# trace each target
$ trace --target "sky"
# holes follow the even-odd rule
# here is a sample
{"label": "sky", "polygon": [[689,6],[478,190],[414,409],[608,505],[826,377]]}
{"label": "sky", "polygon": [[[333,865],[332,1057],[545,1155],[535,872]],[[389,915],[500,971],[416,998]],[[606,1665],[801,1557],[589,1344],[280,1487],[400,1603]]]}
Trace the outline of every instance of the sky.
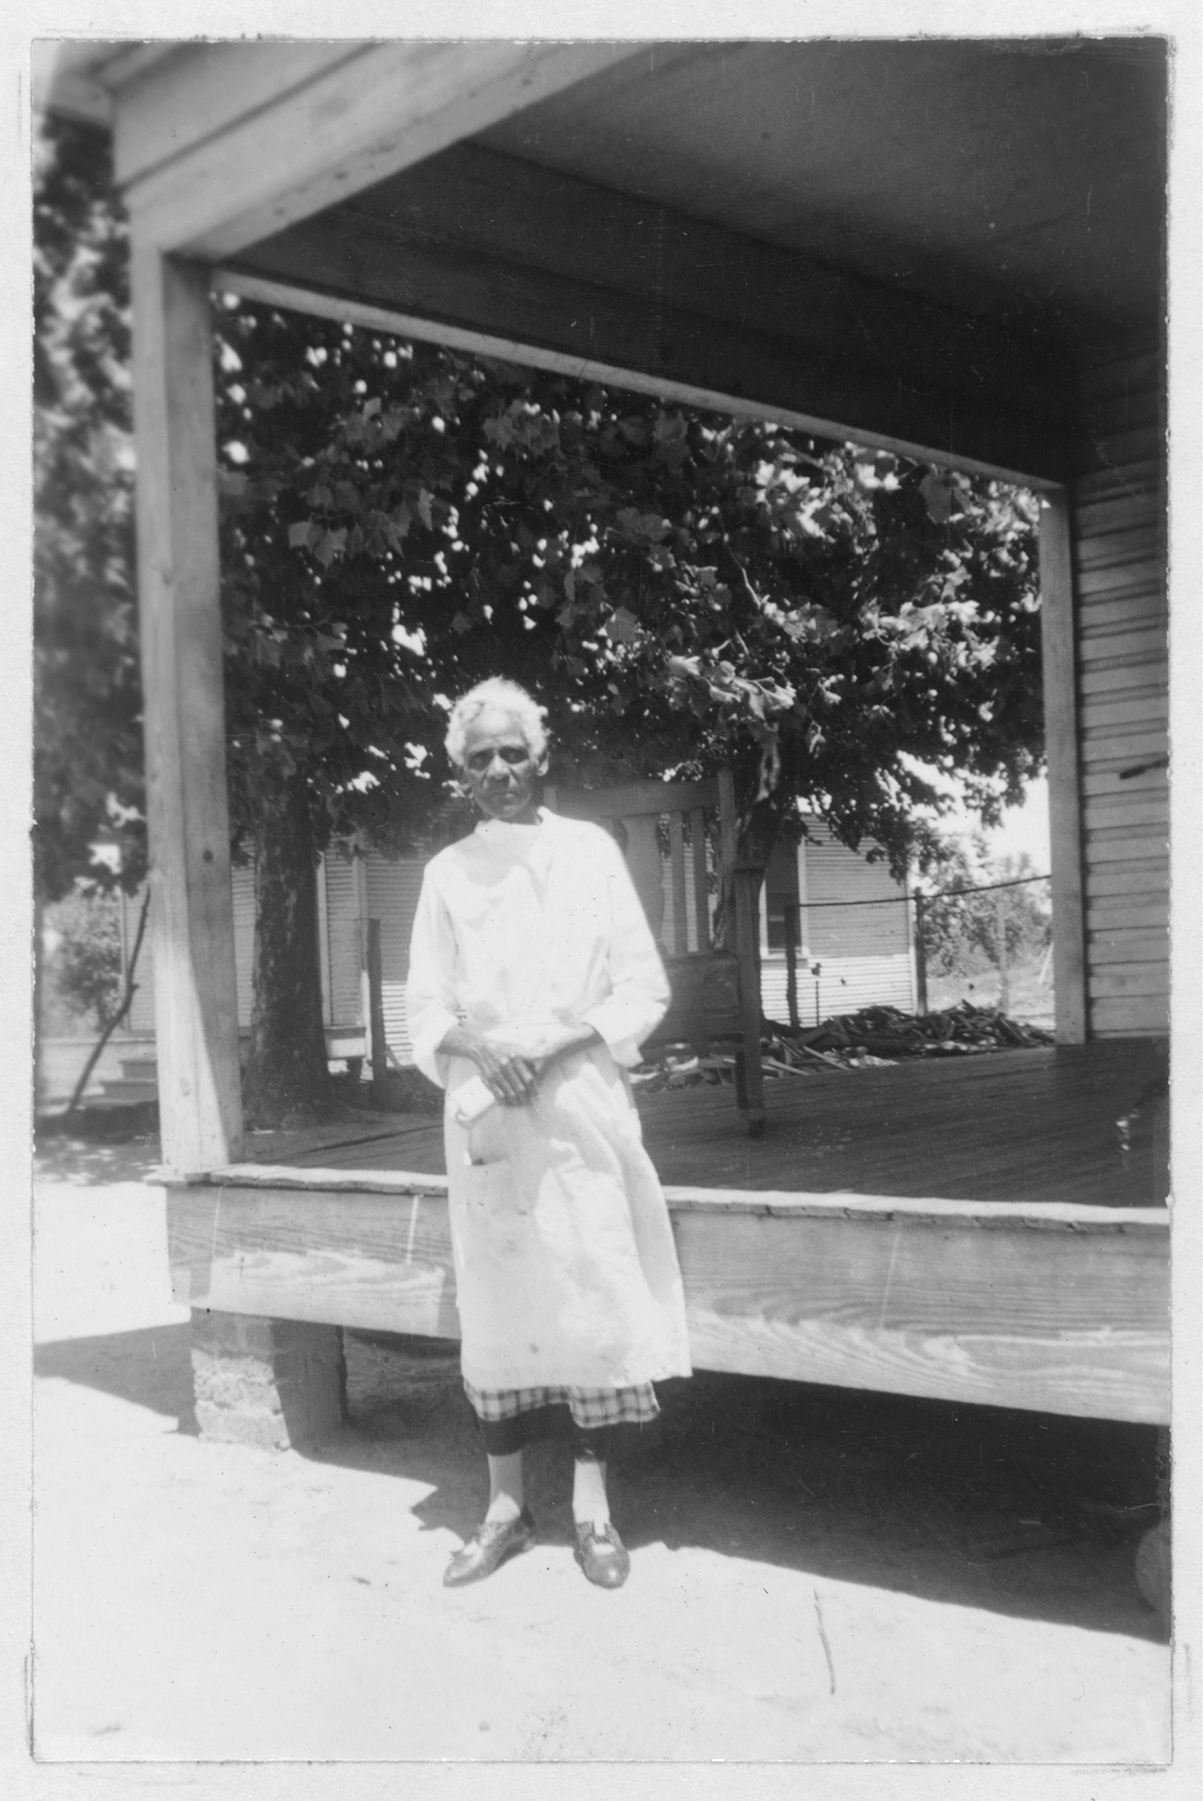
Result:
{"label": "sky", "polygon": [[[990,858],[1013,857],[1026,853],[1040,873],[1050,870],[1050,846],[1047,778],[1041,777],[1031,782],[1022,803],[1005,811],[1000,825],[984,834]],[[975,833],[980,829],[976,815],[963,812],[952,812],[943,816],[941,826],[944,831]]]}

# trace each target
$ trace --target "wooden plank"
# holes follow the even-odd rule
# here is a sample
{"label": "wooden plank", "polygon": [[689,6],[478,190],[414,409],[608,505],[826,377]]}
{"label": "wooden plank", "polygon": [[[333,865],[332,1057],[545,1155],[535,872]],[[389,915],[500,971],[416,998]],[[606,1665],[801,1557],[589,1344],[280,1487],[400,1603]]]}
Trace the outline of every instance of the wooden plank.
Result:
{"label": "wooden plank", "polygon": [[170,47],[165,59],[151,71],[141,71],[125,84],[118,82],[122,100],[115,113],[113,151],[115,179],[122,187],[227,129],[240,119],[285,99],[313,81],[373,49],[369,41],[234,41],[180,44]]}
{"label": "wooden plank", "polygon": [[1107,743],[1111,729],[1118,726],[1129,728],[1165,723],[1168,719],[1168,687],[1148,689],[1137,697],[1115,699],[1109,696],[1083,697],[1082,716],[1084,737]]}
{"label": "wooden plank", "polygon": [[1086,1034],[1083,919],[1083,880],[1078,756],[1079,752],[1071,520],[1068,496],[1062,491],[1046,496],[1041,505],[1039,544],[1046,758],[1048,767],[1050,832],[1052,851],[1053,946],[1056,1037],[1060,1043],[1082,1043]]}
{"label": "wooden plank", "polygon": [[764,1120],[764,1089],[760,1047],[763,1015],[759,955],[759,926],[757,900],[762,872],[743,869],[736,863],[733,878],[736,933],[735,949],[739,960],[739,994],[742,1028],[744,1097],[749,1130],[758,1133]]}
{"label": "wooden plank", "polygon": [[[1146,766],[1169,754],[1167,722],[1155,719],[1149,722],[1131,722],[1114,725],[1108,730],[1092,731],[1086,735],[1083,746],[1083,762],[1102,779],[1117,779],[1120,772]],[[1160,773],[1164,780],[1166,770],[1163,764]],[[1109,770],[1108,764],[1115,764],[1115,770]],[[1128,779],[1141,779],[1132,774]]]}
{"label": "wooden plank", "polygon": [[1080,616],[1083,637],[1129,624],[1140,625],[1154,622],[1168,626],[1168,605],[1164,583],[1160,582],[1118,597],[1095,598],[1082,606]]}
{"label": "wooden plank", "polygon": [[1141,930],[1110,921],[1089,929],[1088,958],[1091,971],[1101,971],[1115,965],[1157,963],[1168,966],[1169,949],[1168,922],[1159,929]]}
{"label": "wooden plank", "polygon": [[[766,1135],[749,1142],[726,1098],[710,1088],[637,1093],[644,1139],[664,1183],[679,1197],[688,1190],[830,1194],[842,1210],[848,1195],[909,1197],[925,1205],[933,1194],[980,1211],[1002,1203],[1027,1215],[1034,1203],[1116,1209],[1147,1208],[1157,1202],[1150,1150],[1121,1159],[1115,1125],[1165,1067],[1157,1047],[1135,1041],[1111,1045],[1090,1044],[956,1058],[924,1059],[850,1076],[815,1065],[814,1075],[765,1082]],[[441,1122],[413,1125],[386,1143],[286,1153],[293,1163],[340,1164],[351,1181],[382,1171],[399,1192],[415,1181],[441,1181],[445,1165]],[[424,1176],[398,1176],[396,1171],[429,1172]]]}
{"label": "wooden plank", "polygon": [[1084,797],[1091,800],[1123,797],[1130,794],[1144,792],[1165,793],[1167,785],[1167,770],[1164,765],[1158,766],[1158,758],[1152,753],[1143,753],[1135,762],[1129,757],[1112,758],[1115,768],[1100,768],[1092,763],[1089,768],[1098,772],[1086,775],[1083,782]]}
{"label": "wooden plank", "polygon": [[180,1304],[236,1313],[455,1338],[459,1333],[446,1198],[413,1193],[405,1201],[384,1193],[305,1193],[268,1187],[229,1186],[208,1192],[186,1189],[172,1193],[168,1210],[173,1295]]}
{"label": "wooden plank", "polygon": [[1167,894],[1159,900],[1141,899],[1134,903],[1123,900],[1091,903],[1087,911],[1087,931],[1091,934],[1101,934],[1123,929],[1161,928],[1167,931],[1169,923],[1169,901]]}
{"label": "wooden plank", "polygon": [[1113,999],[1124,996],[1154,996],[1167,994],[1169,986],[1168,962],[1137,963],[1118,969],[1108,967],[1097,971],[1091,968],[1088,979],[1088,990],[1092,1001],[1098,999]]}
{"label": "wooden plank", "polygon": [[1092,669],[1082,674],[1080,686],[1083,697],[1094,695],[1115,697],[1136,695],[1143,692],[1158,693],[1168,685],[1168,673],[1165,653],[1163,649],[1159,654],[1147,659],[1135,659],[1131,664],[1113,668]]}
{"label": "wooden plank", "polygon": [[1143,663],[1168,657],[1168,623],[1157,623],[1141,630],[1130,625],[1116,627],[1104,633],[1084,633],[1081,641],[1080,656],[1083,664],[1102,665],[1112,659],[1123,658],[1130,663]]}
{"label": "wooden plank", "polygon": [[681,956],[689,950],[686,905],[686,885],[683,822],[681,813],[674,810],[669,819],[671,880],[673,901],[674,951]]}
{"label": "wooden plank", "polygon": [[1110,904],[1121,896],[1164,895],[1168,890],[1168,859],[1164,850],[1160,859],[1144,858],[1136,869],[1119,866],[1094,871],[1091,880],[1091,899]]}
{"label": "wooden plank", "polygon": [[142,241],[136,217],[133,223],[132,283],[139,604],[144,706],[159,1104],[163,1162],[176,1172],[205,1170],[238,1156],[242,1129],[230,842],[226,774],[210,302],[206,271],[171,263]]}
{"label": "wooden plank", "polygon": [[[915,435],[888,428],[873,405],[855,428],[845,416],[828,417],[809,409],[816,396],[779,345],[769,356],[763,344],[744,345],[756,379],[733,378],[747,367],[745,357],[725,363],[698,322],[695,341],[702,347],[701,360],[678,369],[662,344],[652,367],[640,367],[633,357],[610,361],[598,354],[596,335],[572,350],[539,341],[525,319],[512,336],[444,317],[361,301],[345,290],[328,292],[300,280],[282,280],[256,274],[243,267],[223,266],[213,270],[215,287],[266,305],[363,326],[368,329],[565,374],[581,382],[593,381],[697,408],[770,421],[824,436],[854,434],[858,443],[976,474],[1017,481],[1040,491],[1058,482],[1061,454],[1045,433],[1043,447],[1027,428],[982,421],[976,445],[946,408],[942,421],[928,410],[910,412],[905,422]],[[633,329],[629,315],[619,315],[625,331]],[[463,300],[458,285],[451,292],[458,305]]]}
{"label": "wooden plank", "polygon": [[436,253],[508,270],[518,266],[552,277],[612,290],[668,311],[696,313],[824,355],[846,358],[846,322],[855,318],[859,357],[881,374],[940,389],[971,402],[1050,419],[1063,429],[1073,410],[1071,385],[1060,350],[1004,331],[825,263],[648,202],[473,143],[461,143],[354,198],[346,207],[361,233],[385,233],[392,261]]}
{"label": "wooden plank", "polygon": [[720,859],[724,872],[734,871],[738,856],[737,819],[733,776],[730,768],[725,768],[718,775]]}
{"label": "wooden plank", "polygon": [[[988,1229],[1058,1230],[1073,1233],[1146,1233],[1163,1242],[1169,1233],[1169,1216],[1164,1208],[1089,1205],[1078,1202],[1032,1201],[1016,1203],[841,1191],[819,1192],[710,1187],[695,1183],[665,1184],[663,1190],[671,1212],[735,1213],[791,1219],[907,1220]],[[299,1198],[366,1195],[390,1196],[395,1202],[446,1197],[448,1185],[446,1176],[390,1168],[362,1170],[318,1165],[240,1163],[209,1172],[201,1178],[168,1178],[166,1185],[173,1193],[266,1191],[276,1196],[290,1191]],[[339,1146],[328,1146],[314,1154],[338,1153]],[[381,1142],[391,1144],[393,1139],[385,1133]]]}
{"label": "wooden plank", "polygon": [[1089,840],[1096,832],[1110,828],[1131,829],[1162,827],[1168,833],[1169,800],[1165,785],[1161,784],[1157,790],[1139,790],[1129,793],[1087,797],[1084,804],[1084,825]]}
{"label": "wooden plank", "polygon": [[624,818],[650,814],[658,817],[664,814],[716,806],[718,791],[714,777],[695,782],[659,783],[649,781],[608,787],[602,790],[558,789],[556,810],[568,817],[583,819]]}
{"label": "wooden plank", "polygon": [[[1138,1217],[1130,1229],[1109,1217],[1097,1231],[1050,1222],[1042,1231],[1011,1218],[985,1226],[950,1209],[929,1217],[851,1196],[852,1210],[772,1211],[757,1196],[712,1206],[696,1195],[673,1209],[693,1355],[698,1366],[962,1400],[1118,1418],[1164,1420],[1167,1396],[1168,1264],[1164,1215]],[[175,1189],[168,1203],[169,1251],[175,1300],[192,1307],[448,1337],[459,1335],[446,1202],[439,1196],[285,1190],[231,1185]]]}
{"label": "wooden plank", "polygon": [[1128,1038],[1137,1033],[1153,1037],[1163,1037],[1169,1031],[1169,1013],[1167,996],[1163,995],[1148,997],[1131,995],[1120,999],[1094,999],[1091,1004],[1091,1031],[1100,1038]]}
{"label": "wooden plank", "polygon": [[692,305],[669,305],[658,292],[634,296],[608,286],[434,245],[397,244],[379,222],[345,211],[330,212],[242,252],[231,272],[283,284],[305,310],[305,292],[323,292],[395,317],[394,331],[438,338],[437,323],[540,350],[609,367],[620,386],[640,372],[709,395],[711,406],[730,411],[740,400],[769,407],[786,422],[795,417],[815,432],[898,448],[902,453],[955,458],[961,466],[1007,471],[1024,480],[1056,480],[1067,472],[1065,439],[1056,423],[995,402],[965,397],[913,373],[908,333],[882,334],[874,361],[856,353],[838,316],[819,315],[829,335],[821,346],[703,313],[704,287]]}
{"label": "wooden plank", "polygon": [[1166,824],[1155,821],[1141,822],[1126,820],[1119,823],[1100,823],[1093,827],[1088,838],[1088,853],[1090,858],[1113,862],[1143,860],[1151,856],[1160,863],[1167,854],[1168,834]]}
{"label": "wooden plank", "polygon": [[698,952],[705,952],[710,949],[711,941],[709,922],[709,894],[707,870],[705,814],[701,807],[695,807],[690,811],[691,833],[691,852]]}
{"label": "wooden plank", "polygon": [[1163,1422],[1168,1416],[1169,1266],[1153,1240],[1117,1237],[1086,1241],[1035,1234],[980,1234],[909,1222],[874,1229],[860,1222],[814,1221],[803,1234],[788,1221],[746,1218],[735,1231],[730,1219],[695,1213],[677,1219],[692,1355],[700,1367],[1074,1414]]}
{"label": "wooden plank", "polygon": [[1157,560],[1164,554],[1164,534],[1161,519],[1155,518],[1148,522],[1121,528],[1118,524],[1086,533],[1079,522],[1079,541],[1076,565],[1083,570],[1123,565],[1140,560]]}
{"label": "wooden plank", "polygon": [[[641,51],[631,43],[526,43],[497,40],[446,42],[382,42],[258,109],[129,185],[129,200],[142,214],[149,238],[159,247],[215,262],[337,202],[565,87]],[[116,96],[117,135],[135,127],[122,119],[126,108],[145,107],[150,71],[134,97]],[[186,117],[187,90],[179,98]]]}
{"label": "wooden plank", "polygon": [[1087,502],[1080,501],[1075,507],[1075,520],[1080,539],[1090,541],[1096,533],[1116,531],[1139,525],[1163,521],[1164,509],[1160,492],[1154,486],[1136,493],[1119,493]]}
{"label": "wooden plank", "polygon": [[1080,585],[1084,604],[1088,605],[1097,600],[1106,600],[1122,594],[1155,591],[1165,583],[1164,566],[1160,560],[1151,559],[1109,569],[1099,569],[1082,572]]}
{"label": "wooden plank", "polygon": [[1121,467],[1109,465],[1077,475],[1074,484],[1075,499],[1082,505],[1089,505],[1096,501],[1118,496],[1155,495],[1161,504],[1164,491],[1165,465],[1163,457],[1158,455],[1135,461],[1131,461]]}

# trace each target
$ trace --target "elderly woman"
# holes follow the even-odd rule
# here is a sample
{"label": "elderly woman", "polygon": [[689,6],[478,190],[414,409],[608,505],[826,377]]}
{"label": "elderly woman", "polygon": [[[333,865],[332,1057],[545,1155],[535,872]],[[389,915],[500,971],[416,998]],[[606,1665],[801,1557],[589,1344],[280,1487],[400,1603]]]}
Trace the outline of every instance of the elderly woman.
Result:
{"label": "elderly woman", "polygon": [[485,1518],[445,1572],[448,1587],[479,1580],[535,1540],[523,1490],[522,1446],[539,1435],[568,1435],[574,1443],[575,1556],[590,1582],[618,1588],[629,1573],[629,1558],[608,1512],[605,1465],[618,1435],[657,1416],[654,1381],[690,1372],[682,1287],[666,1203],[643,1142],[625,1071],[666,1010],[669,994],[660,958],[618,846],[601,827],[561,818],[536,805],[537,787],[548,761],[542,712],[525,690],[495,678],[465,694],[451,711],[446,749],[484,818],[469,837],[439,853],[427,867],[412,938],[407,1007],[417,1066],[448,1090],[445,1137],[465,1390],[477,1414],[489,1465],[490,1499]]}

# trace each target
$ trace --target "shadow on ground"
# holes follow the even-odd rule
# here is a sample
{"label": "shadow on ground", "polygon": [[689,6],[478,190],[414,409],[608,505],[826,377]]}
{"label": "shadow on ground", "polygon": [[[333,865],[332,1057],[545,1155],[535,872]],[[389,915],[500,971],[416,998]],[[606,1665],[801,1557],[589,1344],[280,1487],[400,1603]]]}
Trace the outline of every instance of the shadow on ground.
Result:
{"label": "shadow on ground", "polygon": [[119,1182],[142,1182],[154,1180],[160,1160],[160,1145],[157,1132],[123,1132],[113,1125],[111,1137],[101,1138],[63,1132],[39,1131],[35,1168],[38,1181],[84,1188]]}
{"label": "shadow on ground", "polygon": [[[703,1372],[659,1386],[663,1412],[658,1444],[637,1451],[611,1478],[614,1509],[628,1546],[692,1547],[952,1604],[1156,1640],[1165,1634],[1134,1586],[1134,1545],[1156,1515],[1161,1469],[1156,1429]],[[345,1430],[312,1459],[429,1485],[433,1492],[414,1509],[426,1527],[468,1536],[483,1511],[487,1490],[484,1458],[462,1388],[454,1344],[346,1333],[349,1418]],[[44,1344],[35,1353],[35,1374],[79,1383],[177,1419],[183,1432],[194,1432],[187,1324]],[[528,1453],[528,1495],[545,1543],[571,1543],[570,1462],[565,1447],[542,1443]]]}

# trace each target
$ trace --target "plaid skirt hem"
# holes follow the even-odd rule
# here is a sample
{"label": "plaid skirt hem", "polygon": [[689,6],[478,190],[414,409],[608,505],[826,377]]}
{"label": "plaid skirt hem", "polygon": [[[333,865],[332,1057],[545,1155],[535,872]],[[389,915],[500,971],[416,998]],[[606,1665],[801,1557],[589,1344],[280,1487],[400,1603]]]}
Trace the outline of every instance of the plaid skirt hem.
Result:
{"label": "plaid skirt hem", "polygon": [[586,1431],[623,1424],[648,1425],[659,1416],[660,1410],[653,1386],[650,1382],[628,1387],[600,1389],[560,1385],[511,1390],[479,1390],[464,1378],[464,1390],[479,1419],[490,1423],[504,1421],[554,1405],[568,1405],[574,1425]]}

